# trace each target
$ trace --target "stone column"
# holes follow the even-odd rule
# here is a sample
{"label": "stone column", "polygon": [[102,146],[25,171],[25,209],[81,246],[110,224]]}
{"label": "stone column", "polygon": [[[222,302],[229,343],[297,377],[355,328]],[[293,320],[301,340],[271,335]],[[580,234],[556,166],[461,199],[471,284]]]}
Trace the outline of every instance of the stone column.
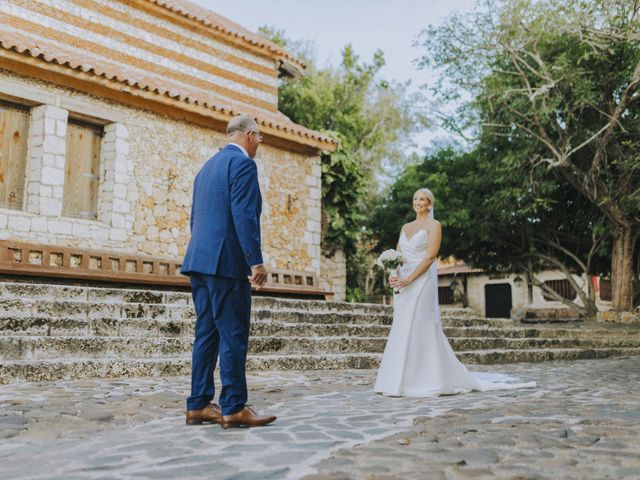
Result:
{"label": "stone column", "polygon": [[31,123],[29,131],[26,188],[27,193],[26,204],[26,211],[42,216],[57,217],[62,215],[65,171],[66,137],[68,111],[49,105],[42,105],[31,110]]}
{"label": "stone column", "polygon": [[309,195],[306,200],[307,212],[307,223],[305,231],[305,242],[307,246],[307,252],[311,260],[311,266],[319,277],[321,270],[321,200],[322,196],[321,185],[321,175],[320,158],[316,157],[316,163],[312,167],[312,174],[306,177],[306,183],[309,188]]}
{"label": "stone column", "polygon": [[322,275],[323,287],[328,290],[334,292],[333,301],[346,301],[346,260],[344,252],[342,249],[337,249],[331,257],[324,256],[323,258]]}
{"label": "stone column", "polygon": [[128,137],[128,131],[124,125],[117,123],[113,123],[104,127],[104,135],[101,147],[100,177],[98,193],[98,221],[110,225],[109,240],[124,241],[128,238],[126,232],[131,231],[134,219],[129,196],[129,185],[132,179],[133,166],[128,157],[129,150]]}

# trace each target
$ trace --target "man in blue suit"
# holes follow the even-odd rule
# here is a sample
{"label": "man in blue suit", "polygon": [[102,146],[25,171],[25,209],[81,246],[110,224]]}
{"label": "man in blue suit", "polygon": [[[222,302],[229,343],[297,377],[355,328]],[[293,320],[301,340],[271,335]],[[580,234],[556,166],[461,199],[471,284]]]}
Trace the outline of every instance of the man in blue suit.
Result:
{"label": "man in blue suit", "polygon": [[[186,424],[193,425],[208,423],[220,424],[224,428],[262,426],[274,421],[276,416],[260,416],[247,405],[247,387],[245,373],[250,321],[251,284],[259,288],[267,281],[267,272],[264,266],[261,251],[260,220],[262,202],[254,158],[262,139],[256,121],[248,115],[238,115],[227,124],[229,143],[205,163],[195,179],[191,216],[191,237],[181,269],[182,273],[189,275],[197,317],[192,359],[192,382],[191,395],[187,401]],[[221,390],[219,398],[220,407],[212,402],[215,393],[213,375],[218,357],[220,365]]]}

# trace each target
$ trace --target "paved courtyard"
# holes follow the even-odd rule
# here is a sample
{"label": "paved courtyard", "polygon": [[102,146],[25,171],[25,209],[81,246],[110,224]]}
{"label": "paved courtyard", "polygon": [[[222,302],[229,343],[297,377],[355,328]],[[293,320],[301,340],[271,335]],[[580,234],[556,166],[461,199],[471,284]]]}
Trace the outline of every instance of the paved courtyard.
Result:
{"label": "paved courtyard", "polygon": [[223,431],[219,426],[185,427],[183,407],[190,379],[183,377],[156,379],[89,380],[0,386],[0,479],[28,479],[208,478],[217,479],[419,479],[494,478],[517,479],[640,479],[640,357],[616,359],[487,366],[473,366],[473,370],[502,372],[538,382],[536,389],[468,394],[425,399],[387,398],[371,393],[376,371],[259,372],[249,377],[251,403],[261,412],[278,414],[280,419],[268,428]]}

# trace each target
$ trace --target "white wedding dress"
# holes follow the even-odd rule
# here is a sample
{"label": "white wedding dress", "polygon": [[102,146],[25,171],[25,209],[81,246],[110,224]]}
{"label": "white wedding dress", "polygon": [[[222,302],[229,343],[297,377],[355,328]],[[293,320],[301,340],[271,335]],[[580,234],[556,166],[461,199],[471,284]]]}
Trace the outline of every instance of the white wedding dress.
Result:
{"label": "white wedding dress", "polygon": [[[437,262],[434,262],[426,272],[394,296],[394,309],[393,322],[373,391],[391,396],[408,396],[423,397],[474,391],[485,391],[535,387],[535,382],[525,383],[515,383],[513,378],[503,374],[481,373],[472,373],[457,359],[444,334],[441,323],[438,292]],[[406,260],[399,273],[400,278],[406,277],[419,265],[426,255],[428,236],[426,230],[420,230],[410,239],[403,231],[399,241],[399,246]]]}

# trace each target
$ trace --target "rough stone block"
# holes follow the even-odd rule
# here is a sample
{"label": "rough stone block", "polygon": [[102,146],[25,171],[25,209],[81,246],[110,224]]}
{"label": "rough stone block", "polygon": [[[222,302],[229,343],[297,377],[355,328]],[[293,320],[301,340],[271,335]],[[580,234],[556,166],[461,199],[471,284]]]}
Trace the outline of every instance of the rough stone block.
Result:
{"label": "rough stone block", "polygon": [[117,138],[115,142],[115,146],[117,154],[126,155],[124,156],[128,155],[129,151],[129,143],[125,140],[121,138]]}
{"label": "rough stone block", "polygon": [[68,117],[68,111],[51,105],[46,105],[45,107],[46,111],[45,116],[48,118],[52,118],[56,120],[61,120],[66,121]]}
{"label": "rough stone block", "polygon": [[50,216],[60,216],[62,212],[62,200],[47,198],[49,199],[40,199],[40,203],[39,208],[41,215]]}
{"label": "rough stone block", "polygon": [[110,229],[104,225],[104,227],[100,226],[94,226],[90,227],[90,237],[100,243],[109,240]]}
{"label": "rough stone block", "polygon": [[31,223],[30,218],[22,215],[16,214],[18,215],[13,215],[8,218],[8,226],[9,230],[14,231],[29,232],[31,228]]}
{"label": "rough stone block", "polygon": [[56,159],[61,156],[59,156],[51,153],[43,153],[41,157],[42,161],[41,164],[42,166],[58,168],[56,164]]}
{"label": "rough stone block", "polygon": [[42,170],[42,183],[49,185],[64,185],[64,171],[63,169],[46,166]]}
{"label": "rough stone block", "polygon": [[72,223],[67,221],[53,220],[49,220],[47,227],[49,233],[56,234],[72,234]]}
{"label": "rough stone block", "polygon": [[111,226],[115,228],[122,229],[124,228],[125,224],[125,219],[123,215],[116,213],[112,213],[111,218]]}
{"label": "rough stone block", "polygon": [[40,119],[34,119],[32,114],[32,120],[30,125],[29,134],[29,139],[28,141],[31,146],[35,142],[39,142],[39,144],[42,144],[42,138],[44,134],[44,122]]}
{"label": "rough stone block", "polygon": [[65,137],[67,132],[67,122],[65,121],[60,120],[56,121],[56,135],[60,137]]}
{"label": "rough stone block", "polygon": [[47,221],[48,221],[46,217],[34,216],[31,220],[31,231],[36,232],[43,233],[48,231],[47,225]]}
{"label": "rough stone block", "polygon": [[80,238],[91,238],[91,234],[89,225],[85,222],[75,221],[72,227],[73,236]]}
{"label": "rough stone block", "polygon": [[43,199],[47,200],[45,199],[53,198],[53,192],[54,190],[52,186],[48,185],[37,184],[38,186],[38,191],[36,192],[36,196],[40,197],[41,201]]}
{"label": "rough stone block", "polygon": [[321,191],[321,189],[317,188],[310,188],[309,191],[309,197],[312,199],[318,199],[318,200],[322,198]]}
{"label": "rough stone block", "polygon": [[127,128],[124,124],[118,123],[114,123],[109,125],[112,126],[112,129],[115,134],[118,138],[122,138],[125,139],[129,136],[129,132]]}
{"label": "rough stone block", "polygon": [[627,312],[615,311],[609,310],[611,311],[602,311],[597,313],[597,317],[598,321],[603,322],[608,322],[624,324],[633,325],[640,325],[640,314],[632,312]]}
{"label": "rough stone block", "polygon": [[127,231],[123,229],[112,228],[109,233],[109,239],[111,240],[123,242],[127,240]]}
{"label": "rough stone block", "polygon": [[51,136],[45,135],[43,146],[43,151],[48,153],[59,154],[65,154],[66,148],[66,142],[64,138],[51,135]]}
{"label": "rough stone block", "polygon": [[114,199],[113,204],[113,212],[117,213],[121,213],[124,214],[129,212],[130,206],[129,202],[125,200],[119,199]]}
{"label": "rough stone block", "polygon": [[127,196],[127,185],[121,184],[114,184],[110,185],[105,185],[105,191],[107,186],[112,186],[113,190],[113,196],[118,199],[121,199],[126,200]]}
{"label": "rough stone block", "polygon": [[44,129],[45,135],[55,135],[56,131],[56,121],[52,118],[45,118],[44,121]]}
{"label": "rough stone block", "polygon": [[64,171],[66,164],[66,160],[65,156],[61,155],[56,155],[55,157],[54,164],[53,164],[56,168],[63,169]]}

